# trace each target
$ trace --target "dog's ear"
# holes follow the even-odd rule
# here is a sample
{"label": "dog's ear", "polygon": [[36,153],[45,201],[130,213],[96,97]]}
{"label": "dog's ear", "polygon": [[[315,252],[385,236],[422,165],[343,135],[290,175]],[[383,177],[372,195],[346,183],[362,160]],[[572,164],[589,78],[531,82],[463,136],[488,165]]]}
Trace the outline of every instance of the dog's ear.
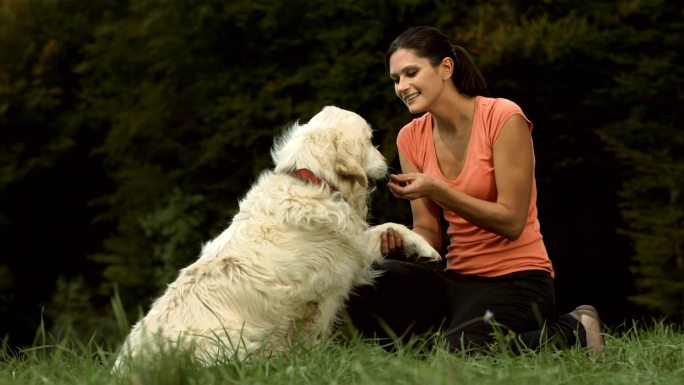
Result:
{"label": "dog's ear", "polygon": [[338,175],[345,177],[354,179],[358,183],[364,188],[368,186],[368,182],[365,171],[359,164],[350,159],[343,157],[337,157],[335,164],[335,168]]}
{"label": "dog's ear", "polygon": [[352,178],[364,188],[368,186],[367,173],[359,161],[363,155],[363,143],[352,141],[347,139],[342,136],[337,138],[335,145],[337,151],[335,159],[335,169],[337,174],[347,178]]}

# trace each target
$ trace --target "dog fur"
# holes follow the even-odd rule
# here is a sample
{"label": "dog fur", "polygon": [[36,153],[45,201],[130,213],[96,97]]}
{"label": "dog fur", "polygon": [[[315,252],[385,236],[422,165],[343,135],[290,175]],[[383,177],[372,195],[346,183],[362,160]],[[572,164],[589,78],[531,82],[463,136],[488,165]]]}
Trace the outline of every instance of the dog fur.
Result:
{"label": "dog fur", "polygon": [[[370,228],[366,221],[372,180],[384,178],[387,172],[386,160],[372,144],[372,129],[358,114],[329,105],[305,124],[294,123],[280,139],[275,141],[271,154],[275,165],[274,169],[263,172],[239,204],[239,210],[228,227],[217,237],[204,245],[198,260],[180,271],[178,277],[152,305],[147,314],[134,326],[121,348],[114,369],[119,371],[128,360],[170,347],[188,349],[199,362],[208,365],[222,357],[242,358],[254,352],[273,354],[286,349],[296,334],[319,339],[330,332],[346,299],[355,286],[371,283],[374,275],[371,265],[381,259],[380,234],[391,226],[401,234],[405,253],[433,261],[442,258],[425,240],[402,225],[389,223]],[[319,183],[304,180],[291,173],[299,169],[308,169],[319,178]]]}

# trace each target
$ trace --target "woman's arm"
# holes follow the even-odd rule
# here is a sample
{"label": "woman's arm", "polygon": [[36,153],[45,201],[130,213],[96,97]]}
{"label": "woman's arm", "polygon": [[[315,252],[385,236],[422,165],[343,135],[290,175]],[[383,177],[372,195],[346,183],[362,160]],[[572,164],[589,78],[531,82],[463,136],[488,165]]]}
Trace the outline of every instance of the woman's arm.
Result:
{"label": "woman's arm", "polygon": [[[428,197],[423,197],[411,200],[411,206],[413,221],[412,230],[423,237],[435,250],[441,250],[442,240],[441,217],[441,208]],[[384,256],[401,248],[402,244],[399,234],[390,229],[381,236],[381,250]],[[418,169],[404,158],[400,152],[399,157],[403,174],[414,173],[419,173]]]}
{"label": "woman's arm", "polygon": [[452,188],[445,183],[425,174],[413,172],[400,175],[393,175],[388,186],[395,196],[413,201],[411,206],[424,206],[413,202],[417,200],[423,201],[428,198],[440,206],[453,211],[471,223],[512,240],[518,239],[523,230],[529,210],[532,188],[534,162],[532,141],[526,121],[519,115],[513,115],[507,120],[494,144],[493,153],[496,183],[498,194],[496,202],[491,202],[475,198]]}
{"label": "woman's arm", "polygon": [[[432,200],[428,196],[411,200],[412,220],[413,218],[412,230],[423,237],[436,250],[440,250],[442,241],[441,216],[442,209]],[[401,167],[403,173],[418,173],[419,171],[416,167],[404,158],[400,153],[399,155]]]}

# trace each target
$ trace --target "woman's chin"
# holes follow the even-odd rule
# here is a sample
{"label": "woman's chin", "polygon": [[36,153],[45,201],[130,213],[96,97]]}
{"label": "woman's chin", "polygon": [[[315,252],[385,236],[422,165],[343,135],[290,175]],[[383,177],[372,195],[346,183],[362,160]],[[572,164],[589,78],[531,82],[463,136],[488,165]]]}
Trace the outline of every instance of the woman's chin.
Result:
{"label": "woman's chin", "polygon": [[425,112],[425,109],[414,103],[415,104],[407,104],[407,107],[410,113],[415,114],[417,114]]}

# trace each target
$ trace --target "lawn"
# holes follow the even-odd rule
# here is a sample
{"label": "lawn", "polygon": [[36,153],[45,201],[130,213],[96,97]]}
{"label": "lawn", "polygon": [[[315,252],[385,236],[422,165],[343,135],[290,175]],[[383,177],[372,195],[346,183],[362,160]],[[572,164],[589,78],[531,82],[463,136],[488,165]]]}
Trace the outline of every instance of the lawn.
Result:
{"label": "lawn", "polygon": [[40,339],[33,348],[16,351],[4,345],[0,350],[0,384],[131,384],[135,385],[172,384],[338,384],[342,385],[363,384],[379,385],[384,384],[504,384],[508,385],[553,384],[684,384],[684,328],[657,323],[644,329],[636,324],[619,332],[608,330],[605,353],[601,359],[593,359],[583,349],[551,350],[539,352],[528,352],[513,357],[495,346],[493,353],[469,355],[452,353],[439,346],[425,350],[414,347],[403,347],[390,352],[373,343],[356,339],[333,339],[307,348],[297,347],[277,357],[241,361],[229,360],[211,368],[201,368],[179,355],[166,355],[153,362],[137,365],[124,375],[116,375],[109,373],[115,357],[116,347],[104,347],[93,341],[81,342],[71,336],[51,343],[49,335]]}

